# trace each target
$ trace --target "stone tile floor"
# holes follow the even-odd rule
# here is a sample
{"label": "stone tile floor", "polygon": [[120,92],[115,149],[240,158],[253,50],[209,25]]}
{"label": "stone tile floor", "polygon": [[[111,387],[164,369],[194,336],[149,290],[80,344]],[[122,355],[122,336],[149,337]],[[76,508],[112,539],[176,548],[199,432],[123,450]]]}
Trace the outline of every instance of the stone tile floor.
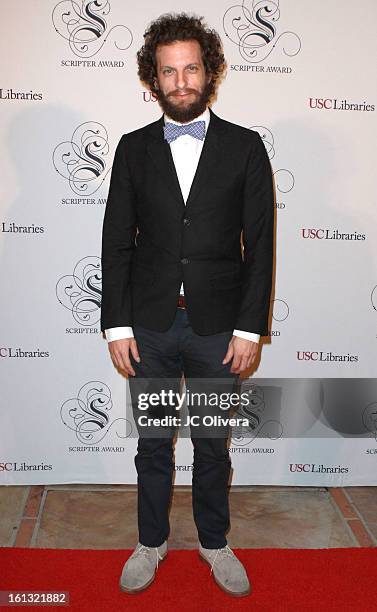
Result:
{"label": "stone tile floor", "polygon": [[[233,486],[230,493],[231,527],[227,537],[229,545],[236,548],[250,548],[269,547],[290,548],[377,547],[377,487],[356,487],[334,488],[269,486]],[[134,485],[80,485],[0,486],[0,547],[14,547],[125,549],[134,548],[137,541],[136,490]],[[198,543],[191,507],[191,487],[178,485],[174,490],[170,517],[171,529],[168,547],[185,549],[196,548]]]}

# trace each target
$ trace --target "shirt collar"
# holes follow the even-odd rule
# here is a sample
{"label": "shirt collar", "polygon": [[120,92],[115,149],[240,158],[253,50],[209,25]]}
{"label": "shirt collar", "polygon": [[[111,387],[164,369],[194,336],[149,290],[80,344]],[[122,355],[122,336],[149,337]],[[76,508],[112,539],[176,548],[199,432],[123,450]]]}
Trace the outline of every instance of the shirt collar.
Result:
{"label": "shirt collar", "polygon": [[[204,112],[200,115],[191,121],[185,124],[184,125],[188,125],[189,124],[195,121],[205,120],[205,128],[207,132],[207,130],[210,119],[210,112],[208,106],[207,106]],[[169,122],[174,123],[179,125],[183,125],[181,122],[176,121],[171,118],[166,114],[164,114],[164,123]]]}

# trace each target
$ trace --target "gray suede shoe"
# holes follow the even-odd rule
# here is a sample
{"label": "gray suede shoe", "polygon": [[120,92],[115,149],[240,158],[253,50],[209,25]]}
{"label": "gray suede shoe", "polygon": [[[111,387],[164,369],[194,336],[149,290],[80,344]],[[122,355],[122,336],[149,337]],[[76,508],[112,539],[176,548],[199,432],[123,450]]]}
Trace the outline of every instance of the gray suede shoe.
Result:
{"label": "gray suede shoe", "polygon": [[130,593],[136,593],[146,588],[153,582],[159,562],[165,558],[167,554],[167,542],[165,541],[160,547],[146,547],[139,542],[134,551],[124,565],[120,579],[119,585],[121,590]]}
{"label": "gray suede shoe", "polygon": [[217,549],[207,549],[199,545],[199,554],[200,558],[211,566],[211,572],[218,586],[227,593],[234,596],[242,596],[247,595],[251,592],[251,588],[246,571],[243,565],[235,555],[228,545],[223,548]]}

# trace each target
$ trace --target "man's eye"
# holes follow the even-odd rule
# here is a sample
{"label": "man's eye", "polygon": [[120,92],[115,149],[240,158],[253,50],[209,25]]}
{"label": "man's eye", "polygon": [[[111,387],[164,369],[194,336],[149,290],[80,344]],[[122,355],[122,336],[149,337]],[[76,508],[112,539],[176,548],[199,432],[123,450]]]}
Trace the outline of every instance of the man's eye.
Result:
{"label": "man's eye", "polygon": [[162,72],[165,74],[169,73],[172,71],[170,69],[166,69]]}

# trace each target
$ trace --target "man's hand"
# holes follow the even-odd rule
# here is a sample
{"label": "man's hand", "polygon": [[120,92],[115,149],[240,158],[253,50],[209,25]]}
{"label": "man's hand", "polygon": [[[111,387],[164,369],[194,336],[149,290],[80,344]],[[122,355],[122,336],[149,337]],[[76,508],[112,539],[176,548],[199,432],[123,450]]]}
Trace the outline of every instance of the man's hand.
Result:
{"label": "man's hand", "polygon": [[135,372],[131,364],[129,351],[131,350],[132,355],[136,361],[140,362],[140,357],[138,351],[136,340],[135,338],[124,338],[126,339],[115,340],[108,343],[108,346],[112,361],[117,368],[135,377]]}
{"label": "man's hand", "polygon": [[233,335],[229,343],[227,352],[222,363],[225,364],[229,362],[233,358],[232,366],[230,371],[233,373],[240,373],[250,367],[254,361],[257,354],[259,344],[253,341],[244,339]]}

